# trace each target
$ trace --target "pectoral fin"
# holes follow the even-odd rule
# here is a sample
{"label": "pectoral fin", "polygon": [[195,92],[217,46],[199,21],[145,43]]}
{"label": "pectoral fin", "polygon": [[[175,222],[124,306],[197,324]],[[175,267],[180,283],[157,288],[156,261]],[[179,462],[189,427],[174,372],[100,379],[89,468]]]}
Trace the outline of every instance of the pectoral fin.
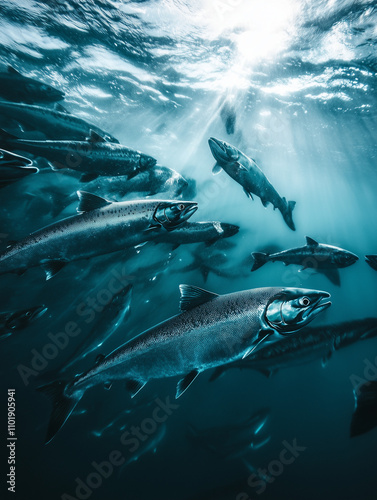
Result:
{"label": "pectoral fin", "polygon": [[178,399],[189,387],[197,377],[199,374],[198,370],[193,370],[191,372],[178,382],[177,387],[176,394],[175,398]]}
{"label": "pectoral fin", "polygon": [[48,280],[55,276],[66,264],[66,261],[58,260],[47,260],[43,262],[42,261],[41,266],[45,272],[46,276],[46,280]]}
{"label": "pectoral fin", "polygon": [[216,162],[212,170],[213,175],[216,175],[220,173],[222,169],[222,167],[217,163]]}
{"label": "pectoral fin", "polygon": [[247,349],[242,358],[243,360],[247,357],[262,343],[272,334],[275,333],[273,330],[265,330],[267,331],[262,331],[255,342]]}
{"label": "pectoral fin", "polygon": [[131,398],[135,397],[146,384],[147,382],[130,379],[126,381],[126,389],[130,392],[131,396]]}

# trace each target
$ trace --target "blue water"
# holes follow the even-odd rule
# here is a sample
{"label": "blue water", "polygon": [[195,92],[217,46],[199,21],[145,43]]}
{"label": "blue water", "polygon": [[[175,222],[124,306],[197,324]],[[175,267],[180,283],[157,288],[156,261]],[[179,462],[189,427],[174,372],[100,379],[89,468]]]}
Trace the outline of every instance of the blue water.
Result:
{"label": "blue water", "polygon": [[[246,0],[66,1],[3,0],[0,6],[0,60],[4,67],[12,64],[20,73],[52,85],[65,93],[63,104],[69,111],[116,136],[121,143],[157,158],[159,162],[196,181],[199,209],[191,221],[220,221],[240,225],[240,233],[231,239],[235,246],[225,251],[227,278],[210,273],[205,283],[199,269],[184,273],[181,269],[192,261],[193,245],[183,245],[175,250],[162,246],[144,247],[136,257],[118,255],[69,265],[53,279],[45,282],[41,270],[30,270],[23,276],[2,275],[1,302],[3,311],[45,304],[49,311],[26,330],[2,341],[2,416],[6,416],[6,389],[15,387],[17,406],[17,498],[26,500],[72,498],[145,500],[150,498],[171,500],[206,499],[372,500],[376,498],[375,456],[377,429],[350,440],[349,428],[354,405],[351,375],[363,376],[366,359],[375,364],[376,338],[337,351],[323,368],[321,359],[283,370],[268,379],[256,372],[232,370],[214,383],[208,383],[209,372],[200,375],[165,421],[140,445],[127,466],[118,467],[97,485],[76,495],[77,477],[85,483],[97,464],[108,460],[114,449],[126,455],[121,435],[151,417],[158,400],[174,399],[176,379],[154,380],[132,401],[120,382],[107,391],[98,386],[90,390],[51,444],[43,445],[50,412],[50,402],[34,390],[75,351],[74,339],[25,384],[20,375],[19,365],[31,367],[32,356],[49,342],[48,334],[62,331],[70,320],[78,323],[84,333],[87,324],[77,314],[77,306],[89,298],[96,300],[114,272],[124,272],[134,284],[130,316],[98,352],[105,354],[145,329],[177,313],[180,282],[193,284],[221,294],[261,286],[297,286],[331,292],[333,306],[315,320],[314,326],[376,316],[377,273],[364,262],[364,255],[377,253],[376,213],[377,9],[375,1]],[[251,473],[243,459],[225,459],[191,444],[186,435],[189,423],[203,429],[240,420],[265,406],[271,410],[264,434],[270,441],[247,455],[247,464],[265,469],[294,440],[306,449],[259,493],[247,483]],[[64,174],[35,175],[1,190],[1,242],[17,239],[75,211],[74,204],[54,217],[52,187],[72,191]],[[279,212],[247,198],[240,187],[223,172],[214,177],[211,172],[214,162],[207,141],[210,135],[229,142],[254,159],[282,195],[297,202],[293,215],[297,231],[289,230]],[[249,253],[270,248],[281,249],[304,245],[305,236],[355,252],[360,258],[356,264],[341,271],[341,287],[335,286],[324,276],[273,263],[250,274]],[[93,364],[93,357],[81,365],[84,370]],[[7,493],[3,474],[1,489]]]}

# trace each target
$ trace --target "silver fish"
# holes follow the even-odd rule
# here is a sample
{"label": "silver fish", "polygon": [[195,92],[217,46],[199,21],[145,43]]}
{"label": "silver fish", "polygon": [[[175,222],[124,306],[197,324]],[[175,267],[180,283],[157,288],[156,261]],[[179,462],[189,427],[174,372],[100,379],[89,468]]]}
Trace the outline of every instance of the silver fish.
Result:
{"label": "silver fish", "polygon": [[287,202],[285,198],[281,198],[273,186],[259,167],[254,160],[250,158],[233,146],[223,141],[211,137],[208,142],[212,153],[216,161],[213,171],[214,174],[219,173],[222,169],[232,178],[242,186],[247,196],[253,199],[253,194],[259,197],[265,207],[270,203],[281,212],[285,222],[291,230],[295,230],[295,227],[292,216],[292,212],[295,206],[296,202],[292,201]]}
{"label": "silver fish", "polygon": [[255,370],[269,377],[276,374],[279,370],[302,365],[315,360],[321,360],[323,366],[329,361],[335,351],[361,340],[366,340],[377,336],[377,318],[367,318],[362,320],[349,321],[333,325],[326,325],[315,328],[308,327],[301,330],[300,335],[287,337],[278,343],[265,346],[246,360],[238,361],[216,369],[210,378],[211,382],[221,376],[226,370],[234,368]]}
{"label": "silver fish", "polygon": [[193,202],[157,200],[140,200],[125,202],[112,202],[86,192],[78,191],[79,203],[78,210],[80,214],[61,220],[33,233],[20,242],[10,246],[0,256],[0,274],[11,272],[21,274],[31,267],[40,266],[45,270],[46,279],[50,279],[70,261],[88,258],[113,252],[145,242],[157,236],[162,229],[173,230],[192,216],[197,209],[197,204]]}
{"label": "silver fish", "polygon": [[180,314],[171,318],[144,332],[120,347],[101,360],[91,369],[68,382],[60,380],[38,388],[53,400],[53,411],[47,433],[46,443],[51,440],[67,419],[86,390],[100,383],[107,384],[115,380],[125,379],[127,388],[133,397],[144,387],[148,380],[183,375],[177,386],[176,398],[180,397],[188,388],[201,372],[248,356],[264,341],[278,341],[286,335],[299,330],[311,321],[322,311],[332,304],[324,299],[330,296],[327,292],[301,289],[274,287],[249,290],[223,295],[219,295],[190,285],[181,285]]}
{"label": "silver fish", "polygon": [[88,182],[101,175],[106,176],[114,176],[125,175],[131,178],[141,172],[153,167],[157,162],[154,158],[120,144],[108,142],[102,137],[91,129],[89,137],[85,141],[49,140],[44,141],[20,139],[12,134],[0,129],[0,145],[5,148],[17,151],[24,151],[38,157],[43,157],[49,161],[53,170],[58,171],[69,169],[83,173],[82,182]]}
{"label": "silver fish", "polygon": [[335,246],[319,243],[310,237],[306,237],[306,246],[289,249],[276,253],[269,254],[260,252],[251,253],[254,260],[251,271],[255,271],[269,261],[273,262],[278,261],[283,262],[287,265],[292,264],[303,265],[302,270],[309,268],[325,275],[330,281],[336,285],[340,286],[340,278],[338,268],[342,268],[347,267],[353,264],[358,260],[358,256],[351,252]]}
{"label": "silver fish", "polygon": [[88,123],[84,120],[71,114],[60,104],[56,104],[54,109],[20,103],[14,103],[2,101],[0,104],[0,115],[20,124],[22,128],[29,128],[41,132],[49,139],[60,139],[85,140],[90,134],[91,129],[108,142],[120,143],[116,138],[94,125]]}

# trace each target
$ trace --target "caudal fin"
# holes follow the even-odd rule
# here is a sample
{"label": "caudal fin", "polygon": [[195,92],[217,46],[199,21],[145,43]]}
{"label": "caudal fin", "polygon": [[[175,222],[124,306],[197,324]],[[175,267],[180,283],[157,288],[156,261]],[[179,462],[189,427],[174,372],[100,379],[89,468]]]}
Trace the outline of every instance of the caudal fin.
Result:
{"label": "caudal fin", "polygon": [[251,271],[255,271],[256,270],[263,266],[266,262],[268,262],[269,255],[265,253],[259,252],[255,252],[251,254],[253,259],[253,264],[251,270]]}
{"label": "caudal fin", "polygon": [[69,397],[64,394],[67,384],[65,381],[60,380],[37,388],[38,391],[43,393],[50,398],[53,404],[52,414],[51,415],[46,437],[45,444],[49,443],[64,424],[74,409],[81,397],[81,394],[69,396]]}
{"label": "caudal fin", "polygon": [[285,208],[284,213],[282,213],[284,220],[290,229],[294,231],[296,230],[295,225],[293,221],[293,218],[292,213],[296,203],[295,201],[288,201],[287,203],[284,197],[283,199],[286,205],[286,210]]}

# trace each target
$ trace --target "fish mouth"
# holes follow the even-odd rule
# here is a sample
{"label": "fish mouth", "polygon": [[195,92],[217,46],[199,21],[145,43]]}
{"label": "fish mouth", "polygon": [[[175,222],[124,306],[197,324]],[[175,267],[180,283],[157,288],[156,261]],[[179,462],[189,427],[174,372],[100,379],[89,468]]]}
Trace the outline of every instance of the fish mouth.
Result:
{"label": "fish mouth", "polygon": [[308,310],[306,316],[305,314],[306,317],[310,316],[313,318],[323,311],[328,308],[332,305],[332,301],[329,301],[325,300],[331,297],[331,295],[327,292],[321,292],[320,296],[318,298],[314,303]]}
{"label": "fish mouth", "polygon": [[346,262],[347,260],[347,265],[351,265],[358,261],[359,259],[359,257],[357,255],[350,252],[347,255]]}
{"label": "fish mouth", "polygon": [[198,208],[198,204],[195,202],[191,202],[193,203],[188,204],[186,208],[182,211],[182,217],[184,220],[185,221],[189,219],[197,210]]}
{"label": "fish mouth", "polygon": [[228,159],[225,148],[222,142],[215,138],[211,137],[208,141],[209,146],[212,154],[215,159],[219,162],[223,161],[223,162],[228,160]]}

